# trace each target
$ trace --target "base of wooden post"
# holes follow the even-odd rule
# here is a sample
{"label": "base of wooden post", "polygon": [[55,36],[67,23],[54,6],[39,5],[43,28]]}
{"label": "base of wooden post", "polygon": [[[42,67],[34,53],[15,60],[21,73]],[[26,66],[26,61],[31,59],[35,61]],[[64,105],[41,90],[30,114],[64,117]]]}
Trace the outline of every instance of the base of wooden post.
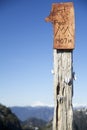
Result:
{"label": "base of wooden post", "polygon": [[73,116],[72,103],[73,87],[73,75],[72,77],[73,71],[73,64],[72,51],[68,51],[62,50],[64,51],[60,50],[61,51],[54,49],[54,98],[55,98],[54,100],[55,104],[54,113],[53,130],[72,130],[72,124]]}

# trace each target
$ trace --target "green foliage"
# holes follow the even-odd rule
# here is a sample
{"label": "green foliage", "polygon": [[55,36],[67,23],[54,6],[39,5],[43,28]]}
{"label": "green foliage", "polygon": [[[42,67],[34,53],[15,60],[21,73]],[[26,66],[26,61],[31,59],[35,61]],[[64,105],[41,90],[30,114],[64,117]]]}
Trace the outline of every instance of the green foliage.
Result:
{"label": "green foliage", "polygon": [[39,130],[47,124],[47,122],[41,119],[34,118],[30,118],[30,119],[25,120],[27,121],[22,122],[22,128],[25,130],[35,130],[35,128],[39,128],[37,129]]}
{"label": "green foliage", "polygon": [[19,121],[17,117],[12,113],[10,109],[0,104],[0,130],[21,130],[20,122]]}
{"label": "green foliage", "polygon": [[50,122],[45,125],[47,126],[45,126],[40,130],[52,130],[52,119]]}
{"label": "green foliage", "polygon": [[86,110],[82,110],[76,111],[75,109],[74,114],[74,120],[73,125],[74,123],[73,127],[74,125],[74,130],[87,130],[87,114]]}

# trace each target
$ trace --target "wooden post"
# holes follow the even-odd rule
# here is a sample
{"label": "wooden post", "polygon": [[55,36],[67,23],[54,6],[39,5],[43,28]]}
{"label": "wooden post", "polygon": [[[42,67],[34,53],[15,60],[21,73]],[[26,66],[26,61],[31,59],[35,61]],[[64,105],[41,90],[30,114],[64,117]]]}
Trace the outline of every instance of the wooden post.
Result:
{"label": "wooden post", "polygon": [[48,21],[52,22],[54,30],[54,46],[53,44],[54,50],[54,87],[54,105],[55,103],[54,110],[54,117],[53,126],[53,130],[72,130],[73,114],[72,105],[73,87],[73,76],[74,78],[73,69],[73,58],[74,40],[74,32],[75,28],[74,21],[74,12],[73,3],[71,2],[67,3],[60,3],[52,4],[52,9],[50,14],[46,19],[46,21]]}

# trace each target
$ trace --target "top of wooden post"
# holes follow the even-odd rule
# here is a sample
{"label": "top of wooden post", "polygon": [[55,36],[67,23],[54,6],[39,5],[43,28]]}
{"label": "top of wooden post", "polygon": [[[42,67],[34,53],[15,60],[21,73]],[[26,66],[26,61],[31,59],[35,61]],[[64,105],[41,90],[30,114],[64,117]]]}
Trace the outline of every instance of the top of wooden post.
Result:
{"label": "top of wooden post", "polygon": [[48,22],[52,22],[54,26],[54,49],[70,49],[70,50],[74,49],[74,42],[75,30],[74,15],[74,7],[72,2],[67,2],[69,3],[53,3],[52,5],[52,9],[49,16],[45,19]]}

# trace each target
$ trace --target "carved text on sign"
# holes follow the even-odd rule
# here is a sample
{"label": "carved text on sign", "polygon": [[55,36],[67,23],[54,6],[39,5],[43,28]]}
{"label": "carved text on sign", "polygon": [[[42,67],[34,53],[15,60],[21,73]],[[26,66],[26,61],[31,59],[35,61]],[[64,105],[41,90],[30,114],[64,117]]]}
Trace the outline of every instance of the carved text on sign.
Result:
{"label": "carved text on sign", "polygon": [[70,1],[69,3],[54,4],[52,5],[52,9],[50,14],[49,17],[46,18],[46,21],[49,21],[53,23],[54,29],[54,48],[57,49],[74,49],[74,29],[75,31],[74,26],[74,10],[73,5]]}

